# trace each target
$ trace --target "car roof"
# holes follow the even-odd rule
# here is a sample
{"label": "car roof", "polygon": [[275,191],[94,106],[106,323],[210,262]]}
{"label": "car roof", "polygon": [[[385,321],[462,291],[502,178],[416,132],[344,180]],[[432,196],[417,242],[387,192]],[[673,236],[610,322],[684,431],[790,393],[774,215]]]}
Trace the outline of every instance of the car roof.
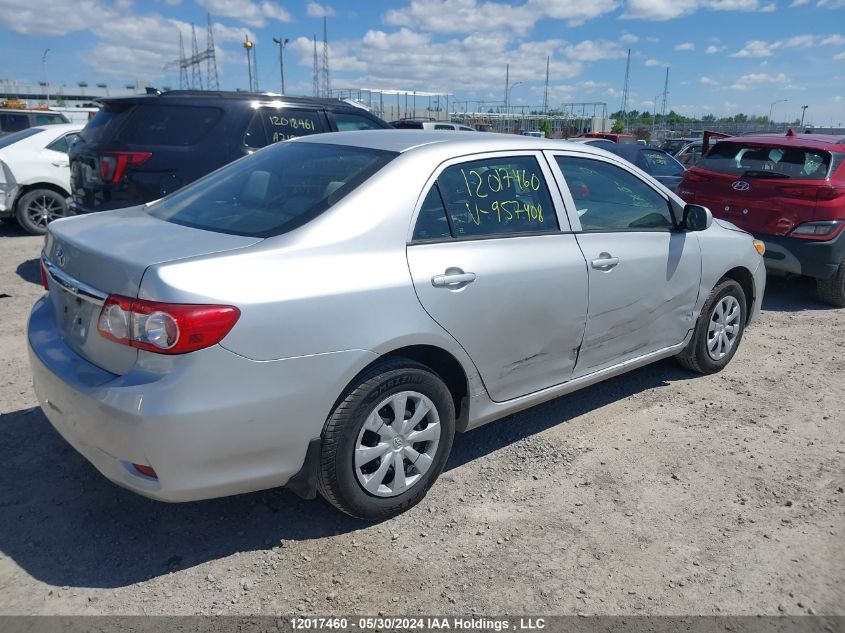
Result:
{"label": "car roof", "polygon": [[400,153],[404,153],[423,146],[439,146],[453,154],[501,151],[568,149],[575,149],[599,155],[604,153],[601,149],[587,144],[518,135],[491,133],[480,135],[469,135],[460,131],[435,131],[421,130],[383,129],[328,133],[300,137],[287,142],[319,143],[369,148]]}
{"label": "car roof", "polygon": [[828,134],[812,134],[796,133],[791,130],[786,134],[751,134],[719,140],[756,144],[776,144],[780,146],[793,146],[823,150],[831,150],[845,152],[845,136]]}
{"label": "car roof", "polygon": [[269,92],[219,91],[172,90],[166,92],[150,94],[141,94],[122,97],[104,97],[97,100],[103,103],[140,102],[150,100],[157,100],[166,101],[171,99],[198,100],[219,100],[273,102],[279,102],[302,105],[312,105],[327,106],[355,110],[364,109],[338,99],[292,96]]}
{"label": "car roof", "polygon": [[67,132],[81,131],[86,125],[82,123],[64,123],[60,124],[33,126],[33,128],[42,132],[50,131],[51,132],[55,132],[57,136]]}

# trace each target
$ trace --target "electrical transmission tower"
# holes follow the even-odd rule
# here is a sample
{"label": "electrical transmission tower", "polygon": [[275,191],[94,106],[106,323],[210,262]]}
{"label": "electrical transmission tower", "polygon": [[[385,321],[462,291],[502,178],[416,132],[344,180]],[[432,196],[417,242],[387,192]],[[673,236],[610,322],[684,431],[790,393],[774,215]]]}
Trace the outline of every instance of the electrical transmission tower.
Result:
{"label": "electrical transmission tower", "polygon": [[[192,48],[190,57],[186,56],[183,36],[180,30],[180,58],[166,65],[166,68],[179,65],[180,71],[179,85],[180,89],[203,89],[202,68],[202,62],[206,62],[206,85],[207,89],[219,90],[219,85],[212,25],[210,15],[207,13],[207,46],[205,50],[199,52],[195,26],[191,24],[192,36]],[[190,68],[190,83],[188,77]]]}
{"label": "electrical transmission tower", "polygon": [[320,81],[318,61],[316,33],[313,37],[313,96],[318,97],[320,96]]}
{"label": "electrical transmission tower", "polygon": [[667,67],[666,72],[664,88],[662,95],[662,106],[661,117],[665,123],[666,114],[668,97],[669,93],[669,67]]}
{"label": "electrical transmission tower", "polygon": [[626,70],[625,74],[621,107],[623,119],[623,124],[626,131],[628,127],[628,105],[629,91],[630,69],[630,62],[631,52],[628,48],[627,55]]}
{"label": "electrical transmission tower", "polygon": [[543,110],[544,114],[548,111],[549,89],[549,75],[550,57],[547,56],[547,60],[545,80],[544,97],[543,106]]}
{"label": "electrical transmission tower", "polygon": [[328,98],[331,96],[329,65],[329,55],[327,31],[327,17],[324,15],[324,22],[322,66],[321,72],[323,88],[323,95]]}

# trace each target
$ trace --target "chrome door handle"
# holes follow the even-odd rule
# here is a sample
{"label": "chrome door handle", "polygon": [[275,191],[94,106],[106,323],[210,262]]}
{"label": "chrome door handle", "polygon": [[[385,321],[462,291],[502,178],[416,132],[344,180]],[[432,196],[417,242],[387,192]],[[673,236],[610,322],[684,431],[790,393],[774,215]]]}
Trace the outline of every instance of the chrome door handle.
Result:
{"label": "chrome door handle", "polygon": [[68,167],[70,163],[66,162],[52,162],[52,165],[56,167]]}
{"label": "chrome door handle", "polygon": [[457,273],[447,273],[446,274],[438,275],[432,277],[431,282],[434,287],[448,287],[462,286],[474,282],[476,278],[476,274],[471,272],[467,273],[463,272]]}
{"label": "chrome door handle", "polygon": [[[609,270],[615,267],[619,264],[619,258],[615,257],[606,256],[602,257],[601,256],[597,259],[592,259],[591,264],[592,268],[600,270]],[[606,253],[602,253],[602,255],[607,255]]]}

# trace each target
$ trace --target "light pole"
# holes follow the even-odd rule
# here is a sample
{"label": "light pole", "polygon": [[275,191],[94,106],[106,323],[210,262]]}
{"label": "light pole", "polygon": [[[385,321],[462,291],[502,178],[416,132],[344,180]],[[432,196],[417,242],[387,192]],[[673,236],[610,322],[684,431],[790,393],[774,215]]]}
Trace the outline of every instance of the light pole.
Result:
{"label": "light pole", "polygon": [[771,129],[772,125],[773,121],[772,122],[773,107],[779,103],[788,101],[788,99],[784,98],[785,99],[780,99],[772,102],[770,105],[770,110],[768,120],[769,126]]}
{"label": "light pole", "polygon": [[253,91],[252,61],[251,53],[254,43],[248,39],[248,35],[245,35],[245,39],[243,43],[243,47],[246,50],[248,65],[249,92]]}
{"label": "light pole", "polygon": [[804,123],[805,113],[806,109],[810,106],[806,105],[803,105],[802,107],[801,105],[802,113],[800,128],[801,126],[803,129]]}
{"label": "light pole", "polygon": [[511,84],[508,89],[507,94],[507,98],[505,108],[506,121],[509,129],[510,109],[510,104],[512,89],[517,85],[524,83],[523,81],[519,81]]}
{"label": "light pole", "polygon": [[285,93],[284,62],[284,47],[288,44],[289,40],[288,38],[273,38],[274,43],[279,44],[280,56],[280,76],[281,94],[284,95]]}
{"label": "light pole", "polygon": [[52,50],[48,48],[43,51],[42,57],[42,65],[44,77],[46,96],[46,100],[47,106],[49,106],[50,96],[49,84],[47,78],[47,73],[46,66],[47,54]]}

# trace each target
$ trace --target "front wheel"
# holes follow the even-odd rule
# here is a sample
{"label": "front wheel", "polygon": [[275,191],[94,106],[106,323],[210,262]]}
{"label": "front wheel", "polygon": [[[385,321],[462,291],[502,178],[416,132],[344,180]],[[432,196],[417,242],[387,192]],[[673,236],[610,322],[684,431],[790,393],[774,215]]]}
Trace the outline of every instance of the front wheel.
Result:
{"label": "front wheel", "polygon": [[65,216],[67,212],[65,197],[55,191],[48,189],[35,189],[24,194],[20,199],[17,205],[16,217],[21,227],[30,234],[37,235],[43,235],[46,231],[47,225],[54,220]]}
{"label": "front wheel", "polygon": [[695,327],[692,339],[682,353],[677,356],[678,361],[686,368],[704,374],[712,374],[720,371],[728,364],[735,354],[743,335],[747,318],[745,294],[740,284],[732,279],[723,279],[712,291],[704,305]]}
{"label": "front wheel", "polygon": [[443,469],[450,452],[455,430],[454,406],[450,392],[439,376],[423,365],[407,359],[392,359],[378,364],[361,376],[331,414],[324,428],[317,488],[323,497],[340,510],[354,517],[367,520],[384,520],[416,505],[425,495]]}
{"label": "front wheel", "polygon": [[840,265],[835,275],[829,279],[823,280],[817,279],[817,290],[820,298],[827,303],[839,307],[845,307],[845,260]]}

